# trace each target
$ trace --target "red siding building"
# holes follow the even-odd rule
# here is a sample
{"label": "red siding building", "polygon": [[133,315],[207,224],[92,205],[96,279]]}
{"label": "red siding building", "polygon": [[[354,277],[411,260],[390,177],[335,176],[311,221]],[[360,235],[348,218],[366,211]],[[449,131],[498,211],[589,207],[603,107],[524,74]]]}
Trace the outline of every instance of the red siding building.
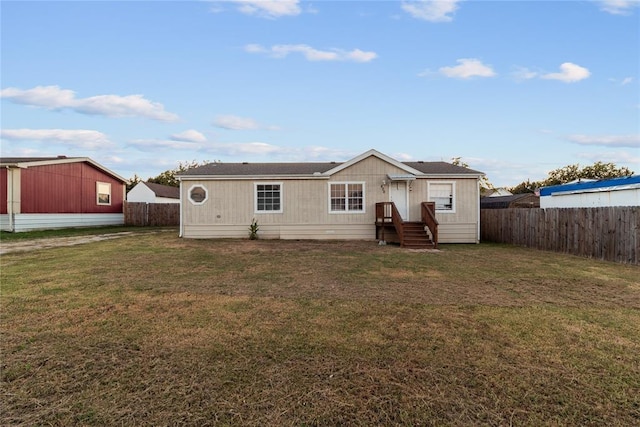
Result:
{"label": "red siding building", "polygon": [[126,190],[126,180],[118,175],[88,158],[69,158],[61,156],[52,158],[0,158],[0,229],[9,231],[106,225],[124,224],[123,206]]}

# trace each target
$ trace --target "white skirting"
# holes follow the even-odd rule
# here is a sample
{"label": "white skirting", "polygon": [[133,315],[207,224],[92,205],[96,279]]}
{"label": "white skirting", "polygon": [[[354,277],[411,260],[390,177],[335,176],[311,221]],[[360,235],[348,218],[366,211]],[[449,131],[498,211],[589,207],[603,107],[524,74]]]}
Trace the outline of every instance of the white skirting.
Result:
{"label": "white skirting", "polygon": [[7,213],[0,216],[0,229],[4,231],[22,232],[32,230],[55,229],[63,228],[88,227],[114,225],[124,225],[124,213],[118,213],[116,214],[14,214],[13,222]]}

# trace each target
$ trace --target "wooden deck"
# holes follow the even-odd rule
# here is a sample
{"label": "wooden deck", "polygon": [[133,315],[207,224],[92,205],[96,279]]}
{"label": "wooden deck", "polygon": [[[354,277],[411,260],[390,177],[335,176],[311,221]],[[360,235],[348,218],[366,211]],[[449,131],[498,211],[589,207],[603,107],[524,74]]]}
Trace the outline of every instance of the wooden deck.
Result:
{"label": "wooden deck", "polygon": [[431,202],[425,202],[421,203],[421,221],[404,221],[393,202],[381,202],[376,204],[376,238],[382,241],[390,241],[397,240],[401,247],[418,249],[431,248],[437,248],[438,236],[438,222],[435,217],[435,203]]}

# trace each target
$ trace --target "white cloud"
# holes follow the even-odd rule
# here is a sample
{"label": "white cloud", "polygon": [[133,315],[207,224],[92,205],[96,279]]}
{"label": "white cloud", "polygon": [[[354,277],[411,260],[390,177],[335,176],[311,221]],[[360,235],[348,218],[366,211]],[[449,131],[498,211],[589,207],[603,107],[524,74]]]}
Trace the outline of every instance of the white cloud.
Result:
{"label": "white cloud", "polygon": [[354,152],[320,146],[298,147],[284,147],[261,142],[250,142],[246,143],[219,143],[210,145],[206,151],[215,155],[237,157],[239,161],[244,161],[251,157],[256,158],[274,158],[285,161],[340,161],[349,159],[356,155]]}
{"label": "white cloud", "polygon": [[517,66],[519,67],[515,67],[515,71],[512,72],[512,76],[516,81],[520,81],[527,80],[535,78],[539,76],[539,72],[533,71],[525,67],[521,67]]}
{"label": "white cloud", "polygon": [[258,44],[249,44],[245,45],[244,50],[249,53],[268,53],[267,49]]}
{"label": "white cloud", "polygon": [[282,147],[260,142],[251,142],[247,143],[225,143],[214,144],[207,150],[210,152],[229,156],[248,155],[254,155],[281,154],[285,151]]}
{"label": "white cloud", "polygon": [[356,62],[368,62],[376,58],[377,54],[374,52],[366,52],[359,49],[355,49],[349,52],[344,52],[345,57],[349,60]]}
{"label": "white cloud", "polygon": [[257,44],[249,44],[245,46],[245,51],[249,53],[264,53],[276,58],[283,58],[292,53],[301,53],[308,61],[341,61],[362,63],[371,61],[377,57],[376,52],[368,52],[357,49],[349,51],[340,49],[320,50],[316,49],[304,44],[275,45],[270,48],[266,48]]}
{"label": "white cloud", "polygon": [[94,149],[107,148],[113,145],[105,134],[92,130],[77,130],[55,129],[2,129],[0,132],[0,137],[8,140],[17,141],[34,141],[41,142],[56,143],[78,147],[84,149]]}
{"label": "white cloud", "polygon": [[439,72],[447,77],[466,79],[474,77],[492,77],[496,75],[492,68],[482,63],[480,60],[471,58],[457,59],[459,65],[450,67],[440,67]]}
{"label": "white cloud", "polygon": [[149,101],[139,94],[126,96],[112,95],[101,95],[85,98],[77,98],[74,91],[60,88],[59,86],[38,86],[31,89],[23,90],[11,87],[0,91],[0,97],[9,99],[15,103],[55,110],[70,109],[79,113],[94,115],[103,115],[109,117],[142,117],[160,121],[171,122],[178,120],[178,116],[165,110],[162,104]]}
{"label": "white cloud", "polygon": [[611,14],[620,15],[627,15],[631,14],[633,8],[639,7],[640,3],[638,0],[599,0],[598,2],[600,5],[601,10]]}
{"label": "white cloud", "polygon": [[171,135],[170,139],[174,141],[193,142],[200,143],[206,141],[206,137],[201,133],[195,130],[190,129],[180,133]]}
{"label": "white cloud", "polygon": [[242,13],[272,19],[284,16],[295,16],[301,14],[301,9],[299,5],[299,0],[229,0],[238,5],[238,10]]}
{"label": "white cloud", "polygon": [[567,83],[573,83],[587,78],[591,75],[590,71],[586,68],[580,66],[569,62],[564,62],[566,63],[560,64],[560,73],[551,73],[545,74],[540,77],[543,79],[547,79],[558,80]]}
{"label": "white cloud", "polygon": [[128,145],[136,148],[142,151],[169,150],[193,150],[197,151],[203,148],[202,144],[198,142],[182,141],[178,141],[170,139],[167,140],[163,139],[137,139],[129,142]]}
{"label": "white cloud", "polygon": [[241,117],[232,115],[220,115],[215,118],[213,122],[214,126],[230,130],[279,130],[279,127],[275,126],[271,126],[263,125],[254,120],[255,119]]}
{"label": "white cloud", "polygon": [[640,134],[636,135],[591,135],[575,134],[567,136],[567,140],[580,145],[589,145],[613,147],[640,147]]}
{"label": "white cloud", "polygon": [[341,161],[348,160],[356,156],[358,153],[353,151],[319,146],[310,146],[308,147],[304,147],[298,150],[292,158],[292,160],[301,161]]}
{"label": "white cloud", "polygon": [[76,102],[75,96],[75,92],[70,90],[64,90],[57,86],[38,86],[28,90],[23,90],[11,87],[0,90],[0,97],[9,99],[15,103],[40,107],[51,109],[59,109],[71,106]]}
{"label": "white cloud", "polygon": [[624,86],[631,83],[633,80],[633,78],[631,77],[627,77],[623,79],[620,84],[622,86]]}
{"label": "white cloud", "polygon": [[640,171],[636,168],[640,167],[640,156],[636,153],[630,153],[626,151],[614,151],[606,150],[608,151],[593,153],[581,153],[577,154],[578,157],[589,160],[591,162],[595,162],[599,161],[604,162],[613,163],[617,166],[627,166],[637,175]]}
{"label": "white cloud", "polygon": [[461,0],[420,0],[416,1],[403,1],[401,5],[402,9],[413,17],[417,19],[425,20],[431,22],[449,22],[453,20],[452,15],[458,8],[457,3]]}
{"label": "white cloud", "polygon": [[400,161],[411,161],[414,159],[413,156],[407,153],[396,153],[392,154],[392,157]]}

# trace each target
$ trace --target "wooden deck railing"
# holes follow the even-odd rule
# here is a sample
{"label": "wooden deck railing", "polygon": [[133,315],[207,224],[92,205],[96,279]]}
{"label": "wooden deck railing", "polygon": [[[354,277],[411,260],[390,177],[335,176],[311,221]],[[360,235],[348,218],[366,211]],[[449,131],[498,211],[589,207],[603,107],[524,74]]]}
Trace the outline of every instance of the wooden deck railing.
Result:
{"label": "wooden deck railing", "polygon": [[388,224],[393,224],[397,234],[402,243],[404,237],[403,228],[403,224],[404,222],[395,205],[393,202],[380,202],[376,204],[376,218],[377,224],[381,225]]}
{"label": "wooden deck railing", "polygon": [[393,225],[400,241],[400,245],[404,245],[405,237],[409,238],[408,235],[412,234],[411,239],[415,240],[415,224],[423,224],[426,233],[432,243],[434,248],[437,248],[438,236],[438,222],[435,216],[435,202],[421,202],[421,222],[406,222],[407,226],[393,202],[380,202],[376,204],[376,226],[382,231],[382,240],[384,240],[384,228]]}
{"label": "wooden deck railing", "polygon": [[431,234],[431,240],[433,240],[434,248],[437,248],[438,236],[438,222],[435,216],[435,202],[421,202],[421,218],[422,222],[426,225],[429,230]]}

